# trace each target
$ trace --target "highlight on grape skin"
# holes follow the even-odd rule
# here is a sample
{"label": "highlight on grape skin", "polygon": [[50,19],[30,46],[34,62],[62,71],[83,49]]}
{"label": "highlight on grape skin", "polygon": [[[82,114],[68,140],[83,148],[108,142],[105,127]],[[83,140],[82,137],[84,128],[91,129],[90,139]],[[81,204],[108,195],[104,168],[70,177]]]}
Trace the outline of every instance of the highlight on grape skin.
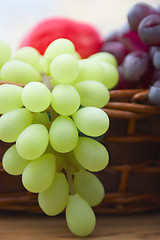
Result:
{"label": "highlight on grape skin", "polygon": [[[109,127],[109,120],[107,115],[101,108],[106,106],[110,98],[106,79],[110,79],[110,86],[116,85],[117,79],[116,59],[113,55],[105,53],[95,54],[87,59],[82,59],[77,55],[73,43],[66,38],[54,40],[46,50],[43,57],[33,48],[27,47],[18,50],[13,57],[14,58],[4,62],[1,71],[1,79],[4,83],[0,86],[0,110],[1,115],[0,119],[0,138],[2,141],[15,143],[5,153],[3,159],[3,166],[6,172],[13,175],[22,175],[22,182],[25,189],[38,195],[38,203],[43,212],[50,216],[55,216],[65,211],[67,224],[72,233],[78,236],[87,236],[93,232],[96,221],[92,207],[96,206],[103,200],[105,192],[103,186],[98,178],[92,172],[100,171],[107,166],[109,159],[109,155],[107,149],[99,141],[88,137],[99,138],[105,134]],[[81,224],[83,218],[87,218],[85,222]],[[81,135],[81,133],[87,134],[87,137]],[[82,203],[82,209],[78,208]],[[107,72],[104,66],[108,67]],[[10,78],[11,83],[7,83]],[[77,214],[78,218],[74,221]],[[95,189],[97,194],[94,194]]]}

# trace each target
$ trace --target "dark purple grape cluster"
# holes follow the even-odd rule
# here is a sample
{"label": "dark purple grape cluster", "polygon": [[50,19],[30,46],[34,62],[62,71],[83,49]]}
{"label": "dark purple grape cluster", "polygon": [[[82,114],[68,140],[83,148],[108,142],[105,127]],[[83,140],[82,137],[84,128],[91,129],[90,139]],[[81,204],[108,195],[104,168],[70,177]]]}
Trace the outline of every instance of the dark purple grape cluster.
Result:
{"label": "dark purple grape cluster", "polygon": [[133,5],[128,13],[127,17],[128,21],[120,30],[112,32],[105,40],[103,45],[100,51],[108,52],[112,54],[116,57],[118,63],[119,77],[119,82],[115,88],[116,89],[146,88],[150,88],[160,77],[160,7],[155,8],[148,4],[144,3],[138,3]]}

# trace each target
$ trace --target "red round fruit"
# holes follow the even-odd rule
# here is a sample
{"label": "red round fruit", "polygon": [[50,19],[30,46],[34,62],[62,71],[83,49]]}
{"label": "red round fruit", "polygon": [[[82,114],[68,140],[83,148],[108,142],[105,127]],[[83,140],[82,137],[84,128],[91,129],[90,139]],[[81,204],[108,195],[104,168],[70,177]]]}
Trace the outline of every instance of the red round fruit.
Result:
{"label": "red round fruit", "polygon": [[51,42],[59,38],[65,38],[71,40],[75,46],[76,51],[79,53],[82,58],[86,58],[95,53],[99,51],[101,47],[103,42],[99,33],[94,27],[88,24],[64,18],[52,18],[41,21],[21,40],[20,47],[30,46],[35,48],[43,55],[46,49]]}

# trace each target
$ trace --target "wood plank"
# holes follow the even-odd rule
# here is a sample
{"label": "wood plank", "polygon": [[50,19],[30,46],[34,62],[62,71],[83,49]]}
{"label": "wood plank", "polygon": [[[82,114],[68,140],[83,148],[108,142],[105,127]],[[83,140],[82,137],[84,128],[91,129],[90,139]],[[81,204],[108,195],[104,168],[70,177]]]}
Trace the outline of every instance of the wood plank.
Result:
{"label": "wood plank", "polygon": [[[65,221],[65,217],[63,214],[59,216],[53,217],[49,217],[44,215],[38,214],[30,214],[10,212],[0,212],[0,239],[5,240],[37,240],[46,239],[48,240],[81,239],[74,236],[68,229]],[[97,224],[95,229],[91,236],[86,239],[114,240],[139,240],[143,239],[158,240],[160,239],[160,214],[147,214],[124,216],[115,216],[97,215]]]}

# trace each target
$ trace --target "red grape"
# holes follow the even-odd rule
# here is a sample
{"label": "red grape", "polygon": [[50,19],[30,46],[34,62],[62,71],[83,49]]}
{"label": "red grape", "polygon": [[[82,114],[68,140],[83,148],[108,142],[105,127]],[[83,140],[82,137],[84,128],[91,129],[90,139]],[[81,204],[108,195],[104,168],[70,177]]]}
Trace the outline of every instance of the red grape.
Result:
{"label": "red grape", "polygon": [[140,3],[136,4],[132,7],[128,13],[128,21],[130,25],[131,28],[135,31],[137,31],[138,27],[139,23],[140,25],[141,20],[150,15],[156,14],[160,14],[159,11],[154,8],[150,5],[145,3]]}
{"label": "red grape", "polygon": [[142,77],[146,72],[149,66],[149,58],[148,54],[142,51],[134,51],[136,52],[132,52],[126,56],[124,60],[123,65],[124,76],[130,81],[140,81]]}
{"label": "red grape", "polygon": [[140,23],[138,27],[138,33],[141,39],[144,43],[149,45],[152,46],[160,46],[160,15],[150,15],[146,17],[145,17]]}
{"label": "red grape", "polygon": [[118,64],[119,66],[122,63],[124,58],[129,52],[121,42],[115,41],[111,41],[109,42],[105,42],[102,47],[101,50],[103,52],[108,52],[112,54],[116,57]]}

